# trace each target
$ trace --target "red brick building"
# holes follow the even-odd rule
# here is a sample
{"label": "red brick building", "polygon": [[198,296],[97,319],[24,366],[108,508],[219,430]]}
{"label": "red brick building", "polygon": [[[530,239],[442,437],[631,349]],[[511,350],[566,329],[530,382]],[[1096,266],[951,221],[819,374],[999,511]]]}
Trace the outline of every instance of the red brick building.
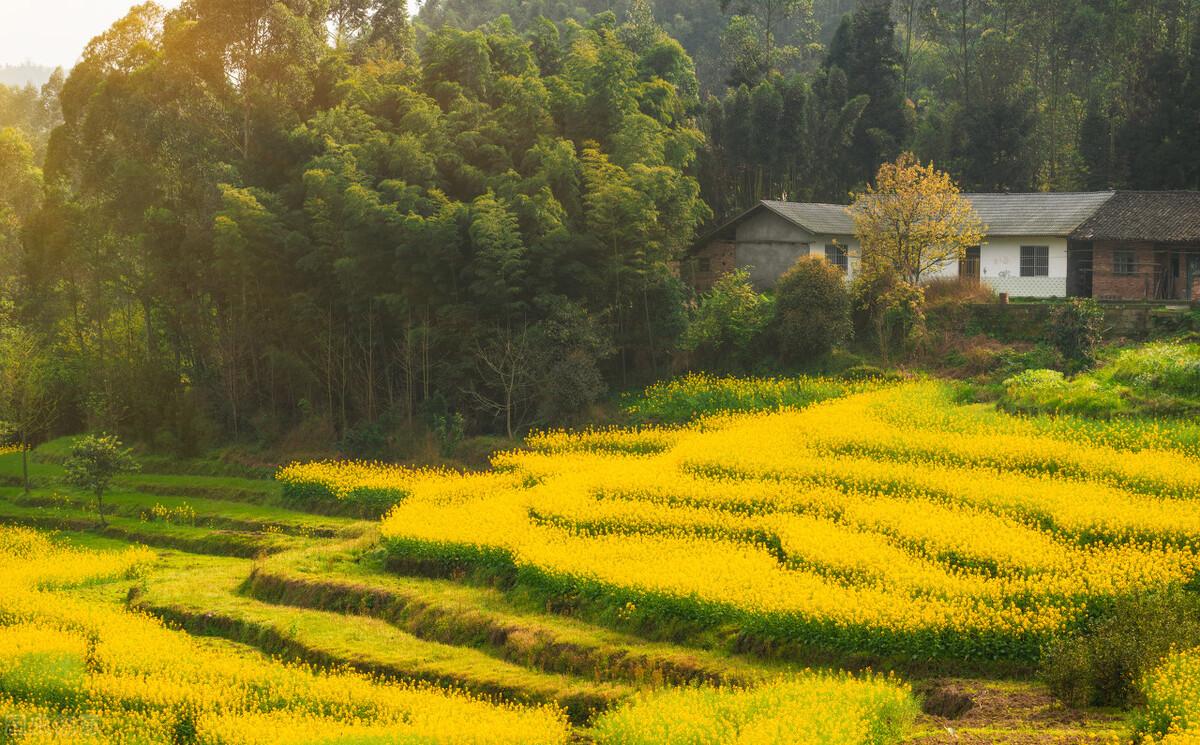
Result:
{"label": "red brick building", "polygon": [[1075,296],[1088,296],[1103,300],[1150,300],[1200,302],[1200,192],[1174,191],[1153,192],[1118,191],[1072,233],[1068,247],[1068,293]]}

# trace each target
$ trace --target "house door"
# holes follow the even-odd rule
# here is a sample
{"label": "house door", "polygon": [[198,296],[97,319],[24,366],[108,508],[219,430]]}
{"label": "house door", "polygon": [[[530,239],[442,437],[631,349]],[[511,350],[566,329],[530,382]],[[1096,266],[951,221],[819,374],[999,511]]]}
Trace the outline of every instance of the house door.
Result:
{"label": "house door", "polygon": [[1067,263],[1068,297],[1092,297],[1093,261],[1094,257],[1092,243],[1068,242]]}
{"label": "house door", "polygon": [[1186,276],[1187,280],[1186,295],[1188,302],[1194,302],[1200,301],[1200,288],[1197,288],[1197,282],[1200,282],[1200,255],[1187,255],[1187,271]]}
{"label": "house door", "polygon": [[981,246],[972,246],[967,248],[965,253],[959,263],[959,277],[963,280],[977,282],[980,280],[980,266]]}

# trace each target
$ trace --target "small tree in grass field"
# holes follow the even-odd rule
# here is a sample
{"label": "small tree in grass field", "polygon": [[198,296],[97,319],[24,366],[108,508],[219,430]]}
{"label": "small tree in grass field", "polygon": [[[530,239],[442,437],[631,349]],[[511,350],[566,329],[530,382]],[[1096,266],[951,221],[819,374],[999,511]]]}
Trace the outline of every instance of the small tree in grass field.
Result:
{"label": "small tree in grass field", "polygon": [[114,435],[88,436],[79,439],[71,449],[69,457],[64,465],[68,483],[91,493],[95,499],[97,514],[101,525],[106,525],[103,510],[103,497],[115,477],[123,473],[135,471],[139,468],[129,450],[123,447],[121,441]]}

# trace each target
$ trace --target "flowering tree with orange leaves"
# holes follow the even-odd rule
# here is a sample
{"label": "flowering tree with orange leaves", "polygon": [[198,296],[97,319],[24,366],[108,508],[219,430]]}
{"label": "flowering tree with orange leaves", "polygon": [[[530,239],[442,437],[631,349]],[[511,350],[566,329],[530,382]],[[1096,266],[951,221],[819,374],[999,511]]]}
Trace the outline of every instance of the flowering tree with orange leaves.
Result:
{"label": "flowering tree with orange leaves", "polygon": [[863,271],[875,275],[892,273],[916,287],[923,276],[961,258],[969,246],[979,245],[987,229],[968,200],[962,197],[957,186],[948,174],[935,169],[932,163],[924,166],[910,153],[903,153],[896,161],[881,164],[874,185],[857,195],[848,210],[855,223],[856,234],[860,242]]}

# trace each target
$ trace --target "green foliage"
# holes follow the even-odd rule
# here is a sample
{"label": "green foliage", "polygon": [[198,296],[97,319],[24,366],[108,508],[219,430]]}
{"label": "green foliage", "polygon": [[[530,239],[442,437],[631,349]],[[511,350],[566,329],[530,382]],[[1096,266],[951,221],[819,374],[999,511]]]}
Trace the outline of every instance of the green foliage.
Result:
{"label": "green foliage", "polygon": [[851,290],[854,324],[856,338],[872,338],[885,365],[895,352],[911,344],[924,328],[924,290],[907,282],[892,273],[871,274],[863,273],[853,280]]}
{"label": "green foliage", "polygon": [[751,284],[748,270],[738,269],[719,277],[711,289],[701,296],[679,346],[684,350],[693,353],[698,364],[707,369],[723,371],[743,370],[751,368],[763,352],[763,335],[772,316],[772,299],[756,292]]}
{"label": "green foliage", "polygon": [[678,424],[687,422],[701,416],[723,412],[746,412],[775,410],[781,407],[801,407],[865,390],[885,380],[886,376],[875,368],[860,366],[847,371],[842,379],[823,377],[795,376],[783,378],[718,377],[701,374],[691,374],[652,385],[636,396],[625,399],[624,406],[627,415],[636,423]]}
{"label": "green foliage", "polygon": [[1200,346],[1175,342],[1156,342],[1123,350],[1096,370],[1069,378],[1052,369],[1030,369],[1005,379],[1001,407],[1026,413],[1067,413],[1100,418],[1125,415],[1188,417],[1200,409]]}
{"label": "green foliage", "polygon": [[824,358],[847,339],[853,331],[850,318],[851,300],[845,277],[842,271],[820,257],[806,256],[799,259],[779,280],[776,286],[774,313],[771,322],[772,336],[781,361],[790,365],[802,365]]}
{"label": "green foliage", "polygon": [[1052,342],[1059,351],[1071,371],[1090,368],[1095,364],[1097,351],[1102,338],[1103,324],[1103,310],[1097,302],[1089,298],[1072,298],[1052,311],[1050,325]]}
{"label": "green foliage", "polygon": [[1000,353],[996,372],[1000,375],[1007,377],[1029,370],[1059,370],[1064,366],[1061,354],[1052,345],[1040,343],[1027,350],[1007,349]]}
{"label": "green foliage", "polygon": [[854,132],[868,103],[868,97],[848,91],[845,74],[839,67],[820,72],[811,80],[799,74],[769,76],[752,87],[747,83],[707,102],[704,120],[709,146],[703,158],[702,186],[705,198],[718,215],[731,215],[763,198],[777,198],[781,193],[794,200],[841,201],[854,183],[847,178],[846,168],[853,155]]}
{"label": "green foliage", "polygon": [[1192,399],[1200,399],[1200,345],[1168,342],[1158,342],[1122,351],[1112,360],[1104,364],[1101,372],[1104,378],[1133,388],[1148,394],[1159,392],[1164,392]]}
{"label": "green foliage", "polygon": [[906,103],[901,79],[900,54],[891,13],[891,3],[886,0],[863,0],[856,4],[853,13],[844,17],[831,42],[825,62],[826,67],[844,70],[848,97],[865,96],[868,102],[854,127],[852,144],[846,165],[850,170],[847,183],[853,185],[869,181],[881,163],[894,159],[908,142],[913,128],[913,116]]}
{"label": "green foliage", "polygon": [[444,457],[452,457],[465,436],[465,420],[461,413],[456,412],[444,415],[434,415],[431,428],[439,449],[440,454]]}
{"label": "green foliage", "polygon": [[[23,311],[63,342],[55,350],[68,375],[67,420],[76,427],[108,427],[191,453],[214,434],[264,442],[321,421],[330,435],[360,452],[379,450],[384,410],[410,421],[425,400],[440,396],[476,428],[512,432],[531,422],[577,419],[617,376],[658,373],[681,330],[682,296],[669,268],[709,214],[692,171],[702,140],[691,113],[699,92],[691,59],[646,13],[592,26],[539,24],[527,36],[505,19],[472,30],[445,23],[424,34],[419,54],[401,2],[251,3],[211,0],[164,14],[153,5],[138,6],[91,45],[63,88],[64,121],[45,164],[48,199],[24,222],[33,226],[21,265],[39,291],[26,295]],[[511,353],[502,374],[490,368],[499,348]],[[503,378],[519,367],[521,382],[505,393]]]}
{"label": "green foliage", "polygon": [[1092,417],[1110,417],[1130,411],[1126,389],[1106,385],[1085,376],[1067,380],[1060,371],[1049,369],[1029,369],[1008,378],[1003,382],[1004,392],[1001,405],[1012,411],[1024,413],[1061,413]]}
{"label": "green foliage", "polygon": [[63,464],[65,481],[69,484],[92,494],[96,504],[96,511],[100,524],[105,524],[103,497],[117,475],[136,471],[139,467],[129,449],[124,448],[119,438],[113,435],[88,435],[78,439],[72,447],[69,456]]}
{"label": "green foliage", "polygon": [[1076,634],[1056,640],[1047,651],[1042,666],[1042,675],[1055,695],[1071,706],[1127,706],[1141,702],[1139,685],[1144,675],[1157,665],[1174,649],[1200,645],[1200,600],[1193,592],[1177,591],[1126,597],[1101,610]]}
{"label": "green foliage", "polygon": [[46,341],[23,327],[0,325],[0,439],[17,443],[22,454],[23,487],[27,494],[30,490],[28,454],[39,438],[46,435],[56,420],[58,411],[57,372]]}

